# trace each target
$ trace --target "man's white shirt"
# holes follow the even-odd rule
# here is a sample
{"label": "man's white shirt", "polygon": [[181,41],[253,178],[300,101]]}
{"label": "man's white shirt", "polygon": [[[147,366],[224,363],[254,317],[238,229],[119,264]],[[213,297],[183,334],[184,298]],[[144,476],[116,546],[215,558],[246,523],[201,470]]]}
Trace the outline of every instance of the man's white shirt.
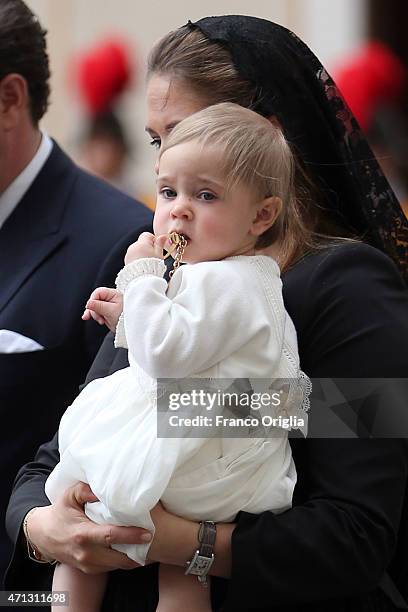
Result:
{"label": "man's white shirt", "polygon": [[[15,209],[26,193],[40,172],[48,158],[53,148],[53,143],[46,133],[42,132],[42,136],[40,145],[35,155],[29,163],[0,196],[0,231],[5,222]],[[34,340],[12,330],[0,329],[0,353],[16,353],[36,351],[44,348]]]}
{"label": "man's white shirt", "polygon": [[32,184],[47,160],[52,150],[53,146],[52,141],[46,133],[42,132],[42,137],[40,145],[35,155],[29,163],[0,196],[0,230],[9,216],[10,216]]}

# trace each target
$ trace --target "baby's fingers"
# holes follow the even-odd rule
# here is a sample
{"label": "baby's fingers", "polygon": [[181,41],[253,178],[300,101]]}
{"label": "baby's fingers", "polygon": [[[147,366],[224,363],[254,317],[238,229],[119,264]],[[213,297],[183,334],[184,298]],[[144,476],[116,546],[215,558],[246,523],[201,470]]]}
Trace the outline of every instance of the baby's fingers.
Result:
{"label": "baby's fingers", "polygon": [[88,300],[86,306],[91,312],[92,317],[99,322],[101,319],[104,323],[108,319],[115,315],[119,316],[120,312],[118,305],[107,301]]}
{"label": "baby's fingers", "polygon": [[84,321],[90,320],[92,317],[91,318],[91,313],[89,309],[85,308],[84,312],[81,317]]}
{"label": "baby's fingers", "polygon": [[97,287],[91,294],[89,300],[90,300],[113,301],[115,298],[117,294],[117,290],[112,288],[102,287]]}
{"label": "baby's fingers", "polygon": [[161,235],[156,238],[154,245],[155,256],[159,258],[163,258],[163,250],[166,243],[167,241],[167,248],[170,248],[171,243],[168,237],[168,235],[164,234],[166,235]]}
{"label": "baby's fingers", "polygon": [[106,323],[105,318],[96,312],[96,311],[89,308],[86,308],[81,318],[86,321],[87,320],[93,319],[101,325],[105,325]]}
{"label": "baby's fingers", "polygon": [[139,235],[137,242],[140,243],[145,243],[150,245],[153,246],[155,241],[155,235],[149,232],[144,232]]}

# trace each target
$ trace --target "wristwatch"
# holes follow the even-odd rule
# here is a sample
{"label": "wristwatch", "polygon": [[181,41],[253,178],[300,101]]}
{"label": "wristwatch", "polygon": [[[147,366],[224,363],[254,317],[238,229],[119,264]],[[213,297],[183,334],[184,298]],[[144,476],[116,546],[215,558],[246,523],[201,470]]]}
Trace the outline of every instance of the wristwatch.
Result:
{"label": "wristwatch", "polygon": [[28,511],[24,518],[23,523],[23,532],[26,540],[28,557],[33,561],[44,564],[48,564],[53,565],[57,563],[57,559],[49,559],[45,558],[42,554],[34,545],[31,541],[28,532],[28,528],[27,523],[29,515],[33,514],[37,510],[37,506]]}
{"label": "wristwatch", "polygon": [[187,567],[185,574],[189,574],[196,575],[199,582],[205,585],[207,581],[207,575],[214,561],[214,552],[213,552],[216,536],[216,523],[212,521],[204,521],[200,523],[198,535],[199,547],[195,552],[193,558],[187,562]]}

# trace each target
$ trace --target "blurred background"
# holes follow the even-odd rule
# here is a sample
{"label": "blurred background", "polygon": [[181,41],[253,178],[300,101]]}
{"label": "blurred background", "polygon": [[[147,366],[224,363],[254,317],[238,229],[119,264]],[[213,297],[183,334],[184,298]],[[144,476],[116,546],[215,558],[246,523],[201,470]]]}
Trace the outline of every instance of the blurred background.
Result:
{"label": "blurred background", "polygon": [[42,125],[80,164],[152,206],[154,201],[154,152],[145,133],[144,80],[144,67],[149,48],[167,31],[204,16],[222,14],[250,14],[278,22],[296,32],[313,50],[336,80],[370,140],[390,181],[407,211],[408,177],[407,81],[408,51],[408,2],[404,0],[242,0],[173,0],[169,2],[154,0],[138,3],[131,0],[25,0],[48,30],[48,46],[51,63],[51,105]]}

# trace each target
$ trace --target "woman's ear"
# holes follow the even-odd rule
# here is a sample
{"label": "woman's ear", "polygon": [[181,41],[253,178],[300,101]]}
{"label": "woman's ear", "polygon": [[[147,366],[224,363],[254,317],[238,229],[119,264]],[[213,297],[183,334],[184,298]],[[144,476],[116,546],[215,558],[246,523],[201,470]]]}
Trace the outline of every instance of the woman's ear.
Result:
{"label": "woman's ear", "polygon": [[256,211],[256,215],[253,221],[250,233],[254,236],[260,236],[274,224],[282,209],[282,199],[276,196],[271,196],[262,200],[257,204]]}

